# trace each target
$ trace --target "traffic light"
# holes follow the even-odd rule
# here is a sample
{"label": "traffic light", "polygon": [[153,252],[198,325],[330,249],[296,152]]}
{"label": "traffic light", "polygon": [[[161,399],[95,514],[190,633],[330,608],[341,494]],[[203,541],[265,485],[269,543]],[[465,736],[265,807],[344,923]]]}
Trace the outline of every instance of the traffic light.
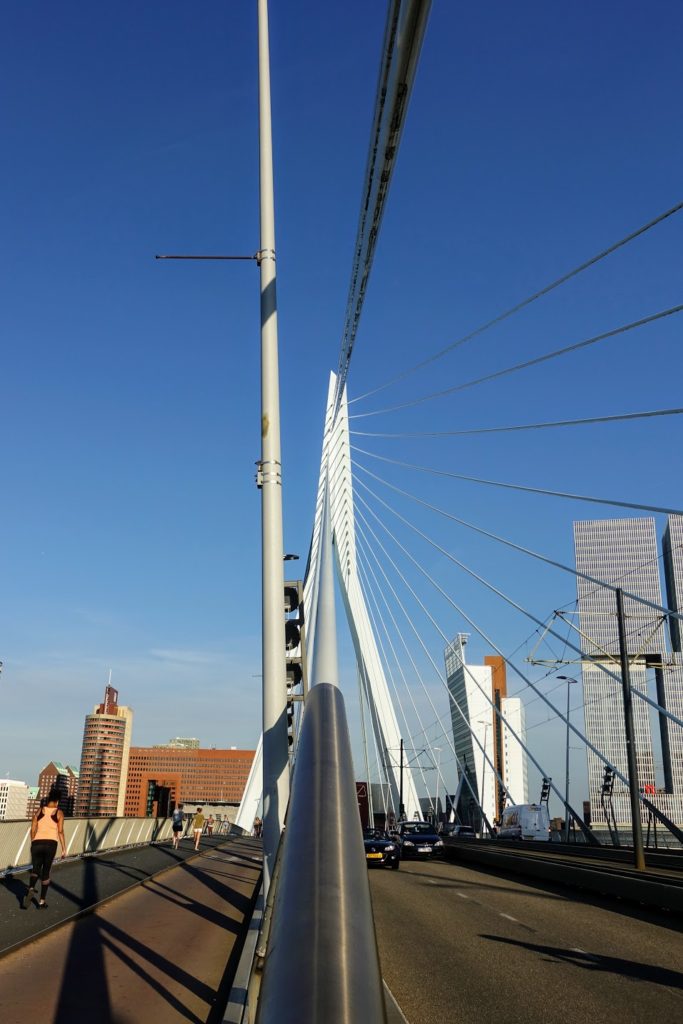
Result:
{"label": "traffic light", "polygon": [[542,782],[542,787],[541,792],[540,803],[548,803],[549,799],[552,779],[547,777],[543,777]]}
{"label": "traffic light", "polygon": [[287,689],[287,702],[286,707],[288,744],[292,748],[294,741],[294,696],[292,692],[292,688],[288,684]]}
{"label": "traffic light", "polygon": [[288,742],[290,749],[293,748],[295,735],[294,714],[294,703],[305,699],[306,684],[305,635],[303,593],[301,581],[285,582],[284,589],[286,681],[287,693],[286,709]]}
{"label": "traffic light", "polygon": [[603,782],[601,792],[602,795],[607,796],[611,796],[614,784],[614,770],[609,766],[605,766]]}

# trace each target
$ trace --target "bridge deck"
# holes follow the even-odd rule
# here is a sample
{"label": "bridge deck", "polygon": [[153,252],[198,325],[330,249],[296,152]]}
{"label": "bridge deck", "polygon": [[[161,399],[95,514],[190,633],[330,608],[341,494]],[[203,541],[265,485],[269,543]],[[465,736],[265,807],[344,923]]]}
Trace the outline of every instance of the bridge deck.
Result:
{"label": "bridge deck", "polygon": [[[222,840],[205,845],[199,856],[189,858],[89,913],[56,929],[0,959],[0,999],[4,1024],[23,1024],[28,1020],[47,1020],[57,1024],[77,1024],[96,1019],[104,1024],[131,1024],[157,1020],[214,1024],[222,1018],[222,1003],[233,975],[261,873],[260,845],[249,839]],[[40,928],[53,908],[43,913],[33,908],[17,913]],[[53,901],[56,912],[60,899],[60,870],[53,872],[56,883]],[[18,905],[19,889],[17,885],[10,895]]]}
{"label": "bridge deck", "polygon": [[469,865],[441,861],[423,862],[404,861],[399,872],[371,870],[370,878],[382,973],[410,1024],[432,1024],[436,1020],[459,1022],[477,1019],[482,1024],[540,1024],[569,1015],[575,1019],[630,1024],[680,1019],[683,1012],[683,940],[676,915],[630,907],[616,900],[584,897],[561,887],[475,869]]}

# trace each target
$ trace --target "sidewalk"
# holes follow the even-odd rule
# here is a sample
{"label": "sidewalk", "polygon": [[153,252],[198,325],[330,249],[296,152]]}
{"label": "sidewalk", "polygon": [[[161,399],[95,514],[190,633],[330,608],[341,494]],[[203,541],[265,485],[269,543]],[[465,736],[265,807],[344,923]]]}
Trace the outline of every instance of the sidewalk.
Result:
{"label": "sidewalk", "polygon": [[[1,939],[3,948],[94,903],[145,877],[146,881],[88,914],[67,923],[0,958],[0,1002],[3,1024],[25,1024],[26,1020],[41,1019],[57,1024],[81,1024],[96,1019],[103,1024],[142,1024],[149,1021],[211,1023],[221,1020],[222,1008],[239,956],[261,874],[261,844],[251,839],[222,837],[205,842],[198,857],[187,841],[178,852],[165,845],[67,864],[53,871],[53,891],[48,911],[19,910],[19,899],[25,888],[16,877],[0,888]],[[169,863],[173,867],[156,878],[147,877]]]}

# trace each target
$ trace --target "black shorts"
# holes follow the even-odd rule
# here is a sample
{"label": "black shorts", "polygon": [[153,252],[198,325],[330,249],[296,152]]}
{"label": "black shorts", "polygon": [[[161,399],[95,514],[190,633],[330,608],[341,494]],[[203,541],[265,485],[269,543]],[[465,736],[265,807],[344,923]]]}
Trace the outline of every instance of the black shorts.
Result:
{"label": "black shorts", "polygon": [[54,840],[44,840],[34,840],[31,845],[32,869],[32,873],[36,875],[43,881],[49,879],[52,864],[57,851],[58,842]]}
{"label": "black shorts", "polygon": [[182,832],[183,828],[184,827],[181,824],[177,825],[173,825],[171,830],[175,833]]}

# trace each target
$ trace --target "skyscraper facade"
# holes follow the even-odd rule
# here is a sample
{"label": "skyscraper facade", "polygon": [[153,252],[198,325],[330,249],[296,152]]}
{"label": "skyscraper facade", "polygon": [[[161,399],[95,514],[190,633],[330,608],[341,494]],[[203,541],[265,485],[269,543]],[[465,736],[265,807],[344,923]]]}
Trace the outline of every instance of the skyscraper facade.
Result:
{"label": "skyscraper facade", "polygon": [[109,685],[105,688],[104,701],[94,707],[92,714],[86,716],[85,722],[76,807],[77,816],[123,816],[133,718],[133,709],[118,705],[118,691]]}
{"label": "skyscraper facade", "polygon": [[524,708],[520,699],[507,697],[505,663],[500,656],[486,656],[484,666],[468,665],[465,656],[466,634],[460,634],[446,648],[444,654],[448,686],[451,697],[451,716],[455,751],[460,762],[460,779],[458,790],[457,812],[462,822],[480,827],[479,803],[490,824],[500,817],[506,801],[505,788],[509,793],[508,803],[525,803],[528,799],[527,758],[512,730],[525,742]]}
{"label": "skyscraper facade", "polygon": [[[626,776],[627,768],[616,601],[614,591],[579,577],[577,581],[578,599],[578,623],[581,639],[585,732],[588,740]],[[662,606],[658,545],[654,518],[647,518],[579,521],[574,524],[576,567],[580,572]],[[632,689],[647,695],[678,716],[683,702],[683,662],[675,647],[678,634],[667,629],[666,616],[625,596],[624,602],[625,628]],[[645,702],[634,695],[633,707],[636,755],[640,788],[646,789],[652,802],[676,822],[683,820],[683,730],[651,710]],[[594,824],[599,824],[605,761],[588,750],[589,790]],[[630,824],[630,805],[627,787],[615,780],[612,803],[617,823]],[[683,594],[681,566],[671,562],[672,587],[679,583],[679,594]],[[668,535],[675,539],[681,523],[669,521]],[[659,741],[653,744],[653,728]]]}

